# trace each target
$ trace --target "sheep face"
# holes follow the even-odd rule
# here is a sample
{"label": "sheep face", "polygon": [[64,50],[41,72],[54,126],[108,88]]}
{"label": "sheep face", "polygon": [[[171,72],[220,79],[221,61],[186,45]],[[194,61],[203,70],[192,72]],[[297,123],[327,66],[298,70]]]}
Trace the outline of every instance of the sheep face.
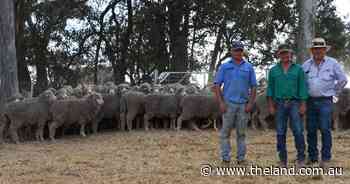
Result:
{"label": "sheep face", "polygon": [[93,103],[94,106],[100,106],[104,103],[102,95],[101,95],[97,93],[94,93],[89,96],[89,100]]}

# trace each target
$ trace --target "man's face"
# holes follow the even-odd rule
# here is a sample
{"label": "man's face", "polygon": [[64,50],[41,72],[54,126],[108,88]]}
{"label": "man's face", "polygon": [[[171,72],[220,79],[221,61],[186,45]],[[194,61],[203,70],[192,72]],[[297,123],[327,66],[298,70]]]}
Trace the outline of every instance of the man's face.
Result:
{"label": "man's face", "polygon": [[234,60],[239,61],[243,58],[243,49],[232,49],[231,52],[231,54]]}
{"label": "man's face", "polygon": [[287,51],[282,51],[284,52],[281,52],[278,54],[281,62],[285,63],[286,62],[290,62],[292,57],[292,56],[291,52]]}
{"label": "man's face", "polygon": [[311,52],[315,60],[323,60],[326,54],[327,49],[324,47],[320,48],[313,48],[312,47]]}

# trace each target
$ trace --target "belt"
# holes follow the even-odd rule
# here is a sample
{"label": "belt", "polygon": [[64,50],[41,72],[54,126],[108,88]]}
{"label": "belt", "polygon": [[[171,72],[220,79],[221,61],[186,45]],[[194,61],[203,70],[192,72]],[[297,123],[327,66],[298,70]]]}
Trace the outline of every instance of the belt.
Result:
{"label": "belt", "polygon": [[296,98],[277,98],[276,101],[281,103],[288,104],[291,102],[300,100]]}
{"label": "belt", "polygon": [[277,98],[276,101],[290,102],[293,101],[297,101],[300,99],[294,98]]}
{"label": "belt", "polygon": [[331,100],[334,98],[332,96],[328,97],[324,97],[326,96],[322,97],[311,97],[308,99],[313,100]]}

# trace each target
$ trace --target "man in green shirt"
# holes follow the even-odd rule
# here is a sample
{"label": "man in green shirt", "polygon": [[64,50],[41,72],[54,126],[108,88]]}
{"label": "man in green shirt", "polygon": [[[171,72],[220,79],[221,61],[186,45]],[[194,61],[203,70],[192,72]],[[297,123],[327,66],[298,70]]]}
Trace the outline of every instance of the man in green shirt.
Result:
{"label": "man in green shirt", "polygon": [[277,64],[270,69],[268,77],[268,84],[267,95],[269,112],[275,116],[277,137],[277,149],[280,161],[280,167],[287,167],[287,159],[286,139],[287,127],[288,118],[294,136],[295,146],[297,150],[297,158],[296,167],[303,167],[305,158],[305,144],[303,130],[303,122],[301,116],[305,113],[306,109],[305,101],[307,100],[308,96],[304,72],[302,68],[297,64],[292,63],[292,51],[288,45],[283,44],[279,46],[277,53],[280,63]]}

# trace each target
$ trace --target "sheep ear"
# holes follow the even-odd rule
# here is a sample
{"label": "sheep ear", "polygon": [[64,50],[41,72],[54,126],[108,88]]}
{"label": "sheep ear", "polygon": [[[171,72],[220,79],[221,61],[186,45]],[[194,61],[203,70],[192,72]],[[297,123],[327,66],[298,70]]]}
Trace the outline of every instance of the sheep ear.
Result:
{"label": "sheep ear", "polygon": [[94,95],[94,100],[97,105],[102,105],[103,104],[103,100],[97,95]]}

